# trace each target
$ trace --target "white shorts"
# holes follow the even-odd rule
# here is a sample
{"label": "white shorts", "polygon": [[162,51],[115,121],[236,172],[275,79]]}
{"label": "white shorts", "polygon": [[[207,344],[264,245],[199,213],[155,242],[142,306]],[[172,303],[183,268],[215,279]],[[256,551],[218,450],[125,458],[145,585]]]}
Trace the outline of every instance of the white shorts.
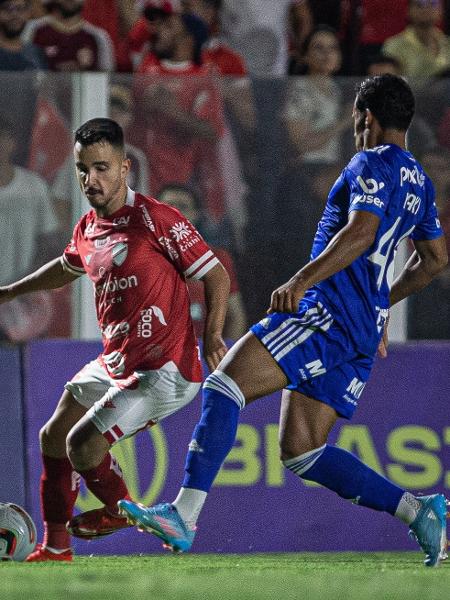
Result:
{"label": "white shorts", "polygon": [[94,360],[81,369],[65,387],[81,405],[88,409],[86,414],[111,445],[144,429],[152,426],[162,419],[174,413],[192,401],[199,391],[201,384],[185,380],[173,362],[168,362],[158,370],[137,372],[138,382],[134,389],[118,387],[116,381],[110,377],[98,361]]}

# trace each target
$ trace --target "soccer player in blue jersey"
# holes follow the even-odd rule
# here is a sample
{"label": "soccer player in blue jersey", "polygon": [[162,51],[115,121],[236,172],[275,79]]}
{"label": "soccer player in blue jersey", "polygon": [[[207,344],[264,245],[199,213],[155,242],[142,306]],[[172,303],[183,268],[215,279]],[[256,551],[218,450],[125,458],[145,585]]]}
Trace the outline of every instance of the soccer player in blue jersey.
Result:
{"label": "soccer player in blue jersey", "polygon": [[[118,503],[130,521],[160,537],[171,550],[189,550],[194,538],[196,521],[214,479],[234,442],[240,410],[252,401],[282,389],[280,429],[281,458],[285,466],[300,478],[318,483],[363,506],[390,513],[405,522],[425,553],[427,566],[437,566],[446,553],[446,499],[441,493],[418,498],[376,473],[351,453],[327,443],[328,435],[339,417],[351,419],[371,370],[377,349],[386,354],[385,330],[389,307],[427,285],[445,266],[448,260],[444,237],[438,220],[432,184],[420,165],[406,149],[406,133],[414,113],[414,99],[411,89],[402,78],[390,74],[367,79],[358,87],[353,110],[354,129],[357,152],[331,189],[314,241],[310,261],[287,282],[272,293],[268,314],[235,344],[204,384],[202,414],[189,447],[182,487],[174,502],[146,508],[125,500]],[[415,250],[399,276],[393,281],[394,257],[399,243],[408,236],[413,242]]]}

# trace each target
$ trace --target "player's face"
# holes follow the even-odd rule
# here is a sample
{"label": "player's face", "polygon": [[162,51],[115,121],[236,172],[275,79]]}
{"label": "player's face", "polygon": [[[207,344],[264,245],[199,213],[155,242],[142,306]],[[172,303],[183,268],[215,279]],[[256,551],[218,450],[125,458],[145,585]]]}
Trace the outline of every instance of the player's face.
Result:
{"label": "player's face", "polygon": [[130,161],[126,159],[121,151],[108,143],[103,141],[85,146],[77,142],[74,148],[74,154],[77,176],[80,187],[90,204],[97,212],[98,216],[108,216],[117,210],[124,204],[126,197],[126,178],[130,168]]}
{"label": "player's face", "polygon": [[365,123],[366,119],[366,113],[358,110],[356,106],[356,98],[353,109],[354,132],[355,144],[356,149],[358,152],[363,150],[367,142],[364,135],[366,127]]}

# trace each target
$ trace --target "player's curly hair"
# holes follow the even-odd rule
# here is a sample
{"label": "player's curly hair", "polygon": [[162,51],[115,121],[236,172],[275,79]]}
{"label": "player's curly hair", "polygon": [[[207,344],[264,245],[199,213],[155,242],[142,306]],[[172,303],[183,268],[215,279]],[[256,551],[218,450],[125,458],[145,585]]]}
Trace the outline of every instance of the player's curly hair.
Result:
{"label": "player's curly hair", "polygon": [[356,87],[356,108],[361,112],[369,109],[383,129],[393,128],[402,131],[406,131],[409,127],[415,112],[415,101],[413,93],[407,82],[401,77],[390,74],[385,74],[372,77],[366,79]]}
{"label": "player's curly hair", "polygon": [[82,146],[88,146],[102,141],[106,141],[114,147],[123,150],[124,146],[124,137],[123,130],[117,122],[108,118],[95,118],[86,122],[75,131],[75,143],[79,142]]}

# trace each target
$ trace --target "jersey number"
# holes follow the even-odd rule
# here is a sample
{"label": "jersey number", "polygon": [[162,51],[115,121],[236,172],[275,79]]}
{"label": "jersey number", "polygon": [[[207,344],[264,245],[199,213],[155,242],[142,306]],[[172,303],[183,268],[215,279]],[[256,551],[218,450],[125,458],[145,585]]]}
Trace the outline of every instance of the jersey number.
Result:
{"label": "jersey number", "polygon": [[392,247],[395,242],[394,234],[402,218],[398,217],[390,229],[383,234],[380,239],[377,247],[374,253],[367,257],[367,259],[380,267],[380,271],[377,280],[377,286],[379,290],[383,283],[385,272],[388,287],[390,290],[394,277],[395,260],[396,251],[400,243],[414,230],[414,225],[398,239],[393,252],[391,252]]}

